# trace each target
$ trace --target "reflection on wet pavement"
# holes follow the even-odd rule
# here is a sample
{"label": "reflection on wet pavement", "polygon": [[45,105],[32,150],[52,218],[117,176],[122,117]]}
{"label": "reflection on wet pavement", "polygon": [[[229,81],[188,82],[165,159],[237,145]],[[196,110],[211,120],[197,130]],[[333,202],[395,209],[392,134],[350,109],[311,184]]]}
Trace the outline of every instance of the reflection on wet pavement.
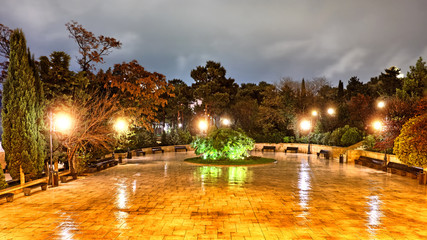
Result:
{"label": "reflection on wet pavement", "polygon": [[183,162],[184,158],[193,157],[193,152],[156,154],[127,160],[127,164],[110,168],[48,190],[35,192],[31,197],[17,196],[12,203],[0,202],[0,239],[139,239],[149,237],[156,239],[349,239],[427,239],[427,203],[426,186],[419,185],[415,180],[351,164],[340,164],[336,161],[319,159],[302,154],[267,153],[263,156],[275,158],[278,163],[259,166],[218,167],[193,165]]}

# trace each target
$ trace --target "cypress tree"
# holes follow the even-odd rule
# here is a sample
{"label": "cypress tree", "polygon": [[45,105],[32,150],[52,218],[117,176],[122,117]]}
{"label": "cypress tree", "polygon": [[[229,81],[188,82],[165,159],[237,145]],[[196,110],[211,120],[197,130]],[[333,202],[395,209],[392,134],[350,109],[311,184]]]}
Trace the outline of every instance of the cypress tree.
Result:
{"label": "cypress tree", "polygon": [[338,88],[337,98],[339,101],[343,100],[344,94],[344,90],[343,83],[340,79],[339,81]]}
{"label": "cypress tree", "polygon": [[42,153],[40,153],[40,144],[43,145],[44,141],[40,142],[40,123],[41,111],[39,102],[42,97],[39,88],[36,83],[35,73],[35,69],[30,66],[30,58],[27,50],[25,37],[22,30],[18,29],[13,31],[10,38],[10,61],[8,69],[8,75],[4,84],[2,117],[3,119],[3,127],[2,144],[5,151],[5,157],[12,178],[18,178],[20,175],[20,168],[28,178],[32,178],[42,171],[44,158]]}
{"label": "cypress tree", "polygon": [[5,176],[3,170],[3,166],[0,165],[0,190],[6,188],[8,185],[5,179]]}

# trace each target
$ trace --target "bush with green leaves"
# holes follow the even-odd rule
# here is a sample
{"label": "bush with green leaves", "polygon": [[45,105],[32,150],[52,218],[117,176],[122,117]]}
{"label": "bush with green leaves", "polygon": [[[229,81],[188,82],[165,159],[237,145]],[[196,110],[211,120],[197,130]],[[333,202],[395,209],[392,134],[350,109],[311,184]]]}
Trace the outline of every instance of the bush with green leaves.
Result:
{"label": "bush with green leaves", "polygon": [[340,141],[343,146],[349,146],[359,142],[362,140],[362,135],[360,131],[355,127],[350,127],[352,128],[348,128],[344,134],[342,136]]}
{"label": "bush with green leaves", "polygon": [[233,160],[242,159],[249,156],[248,151],[254,148],[254,140],[248,137],[243,131],[239,130],[238,131],[226,128],[222,129],[218,129],[210,133],[209,133],[207,137],[200,137],[195,139],[190,145],[197,150],[195,150],[196,154],[201,154],[204,159],[215,160],[226,159]]}
{"label": "bush with green leaves", "polygon": [[374,149],[375,143],[376,145],[377,140],[374,135],[369,135],[365,137],[364,138],[362,144],[363,148],[366,150],[373,151],[377,151]]}
{"label": "bush with green leaves", "polygon": [[187,144],[191,143],[192,139],[192,137],[189,131],[183,129],[177,128],[179,129],[172,129],[166,136],[166,145],[174,145]]}

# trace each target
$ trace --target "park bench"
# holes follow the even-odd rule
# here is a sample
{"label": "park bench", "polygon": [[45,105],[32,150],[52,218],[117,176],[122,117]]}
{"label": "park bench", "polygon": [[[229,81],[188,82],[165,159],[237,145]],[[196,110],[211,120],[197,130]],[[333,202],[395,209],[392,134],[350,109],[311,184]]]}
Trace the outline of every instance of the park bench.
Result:
{"label": "park bench", "polygon": [[160,152],[164,153],[164,150],[160,147],[152,147],[152,151],[153,155],[156,151],[162,151]]}
{"label": "park bench", "polygon": [[146,152],[145,152],[141,149],[137,149],[136,151],[135,149],[136,156],[142,156],[140,155],[145,156]]}
{"label": "park bench", "polygon": [[418,167],[410,166],[403,164],[393,162],[389,162],[387,165],[388,172],[390,172],[393,174],[398,173],[402,176],[407,176],[405,175],[410,174],[412,178],[416,179],[418,176],[419,175],[423,173],[423,168]]}
{"label": "park bench", "polygon": [[263,153],[264,151],[265,150],[273,150],[275,153],[276,147],[274,146],[263,146],[262,151]]}
{"label": "park bench", "polygon": [[24,190],[24,195],[26,196],[30,196],[31,194],[31,190],[38,187],[41,187],[42,192],[43,191],[47,190],[47,183],[45,182],[41,182],[39,183],[38,183],[24,187],[23,192]]}
{"label": "park bench", "polygon": [[318,159],[322,153],[325,159],[329,159],[332,154],[331,153],[329,150],[319,150],[321,151],[317,153],[317,154]]}
{"label": "park bench", "polygon": [[95,168],[99,171],[100,170],[111,166],[119,164],[117,163],[119,162],[112,157],[110,157],[108,158],[98,159],[89,163],[89,168]]}
{"label": "park bench", "polygon": [[77,175],[73,176],[71,172],[66,172],[68,173],[64,173],[60,174],[60,179],[61,183],[66,183],[68,178],[69,177],[73,177],[73,179],[77,179]]}
{"label": "park bench", "polygon": [[293,152],[298,153],[298,147],[287,147],[284,152],[285,152],[286,155],[287,151],[295,151]]}
{"label": "park bench", "polygon": [[5,193],[0,195],[0,199],[6,198],[7,203],[8,202],[12,202],[13,200],[14,194],[12,193]]}
{"label": "park bench", "polygon": [[176,152],[181,149],[186,151],[187,153],[188,149],[185,147],[187,146],[175,146],[175,152]]}
{"label": "park bench", "polygon": [[387,171],[387,166],[385,165],[385,161],[364,156],[360,156],[359,158],[355,160],[355,164],[357,164],[384,171]]}

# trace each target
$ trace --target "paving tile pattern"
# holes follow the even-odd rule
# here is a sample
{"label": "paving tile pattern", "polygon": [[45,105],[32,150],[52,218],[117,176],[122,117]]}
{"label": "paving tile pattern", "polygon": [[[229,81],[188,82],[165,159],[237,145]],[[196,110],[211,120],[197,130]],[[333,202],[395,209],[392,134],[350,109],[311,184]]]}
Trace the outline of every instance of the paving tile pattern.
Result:
{"label": "paving tile pattern", "polygon": [[207,167],[188,164],[183,159],[194,156],[193,152],[154,154],[132,159],[129,163],[98,172],[44,191],[37,191],[29,197],[19,194],[12,203],[0,202],[0,239],[202,239],[427,239],[427,186],[418,184],[416,180],[350,164],[340,164],[335,161],[319,159],[302,154],[265,153],[264,156],[277,159],[277,164],[249,167]]}

